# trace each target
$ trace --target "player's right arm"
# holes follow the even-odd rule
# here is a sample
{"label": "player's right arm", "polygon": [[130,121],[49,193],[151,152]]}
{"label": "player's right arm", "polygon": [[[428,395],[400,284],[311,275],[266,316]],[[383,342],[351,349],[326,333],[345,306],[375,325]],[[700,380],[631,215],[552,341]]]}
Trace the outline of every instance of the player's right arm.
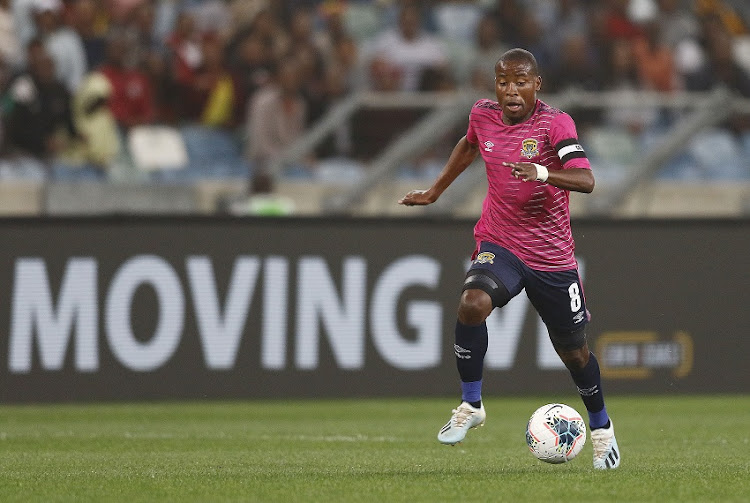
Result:
{"label": "player's right arm", "polygon": [[407,193],[398,203],[406,206],[421,205],[427,205],[435,202],[447,187],[474,161],[479,152],[479,145],[468,141],[465,135],[458,142],[454,148],[446,164],[429,189],[423,190],[414,190]]}

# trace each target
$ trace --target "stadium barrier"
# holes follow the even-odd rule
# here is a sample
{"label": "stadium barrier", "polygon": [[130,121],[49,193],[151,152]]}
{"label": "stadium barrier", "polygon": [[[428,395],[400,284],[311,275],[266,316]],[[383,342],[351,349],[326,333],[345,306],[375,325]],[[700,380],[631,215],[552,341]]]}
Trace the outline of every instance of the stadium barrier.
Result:
{"label": "stadium barrier", "polygon": [[[164,399],[426,395],[450,395],[459,392],[452,347],[457,300],[473,245],[471,220],[449,221],[434,219],[245,219],[174,217],[115,217],[76,219],[7,219],[0,221],[4,245],[0,250],[0,361],[0,402],[21,402]],[[574,229],[591,319],[588,332],[590,345],[597,352],[608,392],[750,392],[745,365],[750,349],[750,311],[744,304],[743,293],[750,283],[750,268],[742,258],[750,247],[750,220],[613,221],[577,220]],[[486,359],[485,394],[570,393],[572,387],[524,293],[489,318],[490,345]]]}

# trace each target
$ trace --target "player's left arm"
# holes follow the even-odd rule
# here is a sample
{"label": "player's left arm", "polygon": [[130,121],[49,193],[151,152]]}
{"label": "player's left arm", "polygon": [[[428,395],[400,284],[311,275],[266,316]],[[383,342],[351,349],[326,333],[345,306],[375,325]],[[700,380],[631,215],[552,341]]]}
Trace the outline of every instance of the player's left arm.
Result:
{"label": "player's left arm", "polygon": [[511,174],[517,178],[526,181],[534,180],[544,182],[562,189],[586,193],[592,192],[595,185],[595,180],[586,154],[578,139],[575,125],[571,117],[565,113],[561,113],[550,122],[549,140],[562,164],[563,169],[549,169],[545,166],[529,162],[511,163],[504,163],[504,165],[511,168]]}

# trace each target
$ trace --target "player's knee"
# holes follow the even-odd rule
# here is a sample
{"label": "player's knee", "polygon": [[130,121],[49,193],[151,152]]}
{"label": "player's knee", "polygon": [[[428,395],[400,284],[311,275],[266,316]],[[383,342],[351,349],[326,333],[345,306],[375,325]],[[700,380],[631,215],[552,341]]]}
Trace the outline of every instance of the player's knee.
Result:
{"label": "player's knee", "polygon": [[461,323],[467,325],[477,325],[483,322],[489,315],[493,308],[492,299],[485,291],[476,289],[470,289],[464,291],[461,296],[458,312],[458,318]]}
{"label": "player's knee", "polygon": [[588,364],[589,356],[589,350],[586,338],[585,329],[581,328],[572,332],[566,331],[561,332],[551,329],[549,331],[551,341],[556,351],[567,368],[572,371],[580,371]]}
{"label": "player's knee", "polygon": [[561,359],[568,370],[575,372],[579,372],[583,370],[588,363],[589,357],[589,353],[588,349],[580,348],[575,350],[567,351],[559,353]]}

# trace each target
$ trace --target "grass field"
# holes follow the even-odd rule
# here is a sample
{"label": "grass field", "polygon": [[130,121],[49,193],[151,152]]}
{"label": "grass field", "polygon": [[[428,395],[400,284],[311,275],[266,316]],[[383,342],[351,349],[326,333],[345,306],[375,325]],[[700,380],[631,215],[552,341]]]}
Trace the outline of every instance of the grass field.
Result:
{"label": "grass field", "polygon": [[[696,396],[609,397],[608,406],[614,420],[624,462],[618,470],[598,473],[592,469],[590,441],[576,460],[564,465],[548,465],[535,460],[524,446],[524,425],[531,412],[548,398],[488,398],[485,402],[488,413],[487,426],[471,431],[465,442],[456,447],[440,446],[434,437],[457,402],[447,399],[212,402],[0,407],[0,501],[207,501],[427,501],[589,502],[656,501],[750,501],[750,396]],[[578,397],[570,396],[565,401],[582,411]]]}

